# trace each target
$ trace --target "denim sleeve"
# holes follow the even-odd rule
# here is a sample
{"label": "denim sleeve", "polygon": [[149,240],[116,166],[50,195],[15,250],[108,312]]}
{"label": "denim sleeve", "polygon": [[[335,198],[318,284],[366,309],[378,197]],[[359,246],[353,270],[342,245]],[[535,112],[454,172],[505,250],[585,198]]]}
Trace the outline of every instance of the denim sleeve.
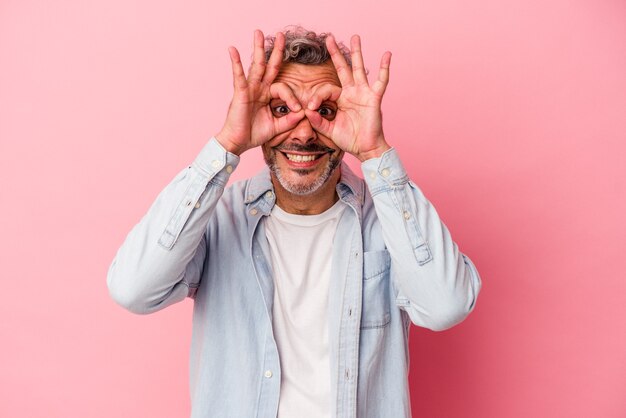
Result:
{"label": "denim sleeve", "polygon": [[424,196],[418,187],[409,179],[396,151],[392,148],[379,157],[362,162],[362,170],[373,200],[377,216],[381,224],[385,244],[390,254],[392,281],[397,293],[396,304],[406,311],[414,324],[434,330],[444,330],[460,322],[473,310],[481,285],[477,270],[468,257],[461,253],[432,205]]}
{"label": "denim sleeve", "polygon": [[239,162],[239,157],[224,150],[216,139],[212,138],[204,147],[191,165],[181,171],[159,195],[146,214],[130,232],[119,249],[108,271],[107,282],[111,296],[118,304],[135,313],[146,314],[159,310],[194,295],[199,283],[206,250],[205,229],[231,174]]}

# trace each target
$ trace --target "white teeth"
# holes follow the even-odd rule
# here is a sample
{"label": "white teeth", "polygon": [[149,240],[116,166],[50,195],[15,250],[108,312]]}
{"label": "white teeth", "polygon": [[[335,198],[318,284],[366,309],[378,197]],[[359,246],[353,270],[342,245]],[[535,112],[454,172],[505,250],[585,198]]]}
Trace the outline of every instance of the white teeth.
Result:
{"label": "white teeth", "polygon": [[287,158],[291,161],[296,162],[306,162],[313,161],[318,156],[314,155],[302,155],[290,154],[286,154]]}

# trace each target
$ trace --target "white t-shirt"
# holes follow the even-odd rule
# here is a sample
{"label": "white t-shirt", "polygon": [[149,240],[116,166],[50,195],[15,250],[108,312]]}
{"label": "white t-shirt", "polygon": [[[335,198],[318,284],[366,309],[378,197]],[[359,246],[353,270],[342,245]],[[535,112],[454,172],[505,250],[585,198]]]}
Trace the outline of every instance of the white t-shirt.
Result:
{"label": "white t-shirt", "polygon": [[266,233],[271,252],[274,282],[273,325],[275,338],[278,348],[282,373],[278,418],[330,417],[330,373],[328,331],[328,296],[333,242],[338,222],[345,208],[344,204],[339,201],[320,215],[298,215],[287,213],[276,205],[265,221]]}

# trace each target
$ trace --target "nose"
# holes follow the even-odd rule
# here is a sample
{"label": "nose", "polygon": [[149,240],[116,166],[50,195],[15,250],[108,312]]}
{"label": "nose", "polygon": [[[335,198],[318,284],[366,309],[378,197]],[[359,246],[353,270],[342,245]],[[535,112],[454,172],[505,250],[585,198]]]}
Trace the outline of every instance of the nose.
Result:
{"label": "nose", "polygon": [[307,143],[313,141],[317,139],[317,132],[313,129],[311,124],[309,120],[304,116],[292,131],[292,139],[303,143]]}

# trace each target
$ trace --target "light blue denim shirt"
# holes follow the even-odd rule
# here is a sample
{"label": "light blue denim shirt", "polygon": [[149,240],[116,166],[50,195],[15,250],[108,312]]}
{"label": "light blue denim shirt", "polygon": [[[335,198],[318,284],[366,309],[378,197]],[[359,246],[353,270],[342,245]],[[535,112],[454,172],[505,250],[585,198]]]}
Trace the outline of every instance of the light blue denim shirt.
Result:
{"label": "light blue denim shirt", "polygon": [[[160,194],[147,213],[128,235],[110,267],[107,280],[111,295],[118,303],[133,312],[144,314],[153,312],[189,297],[194,298],[193,327],[190,361],[191,417],[277,417],[281,377],[280,359],[272,328],[273,281],[270,256],[263,223],[276,201],[268,171],[224,189],[240,157],[227,153],[213,137],[192,164],[181,172]],[[333,251],[329,300],[329,333],[331,370],[332,418],[410,417],[410,399],[408,387],[408,330],[411,323],[434,330],[444,330],[462,321],[473,308],[481,285],[477,271],[469,259],[460,252],[433,207],[407,176],[395,150],[391,149],[380,158],[365,161],[362,166],[365,181],[355,176],[345,164],[341,166],[341,179],[336,188],[340,200],[348,206],[338,224]]]}

